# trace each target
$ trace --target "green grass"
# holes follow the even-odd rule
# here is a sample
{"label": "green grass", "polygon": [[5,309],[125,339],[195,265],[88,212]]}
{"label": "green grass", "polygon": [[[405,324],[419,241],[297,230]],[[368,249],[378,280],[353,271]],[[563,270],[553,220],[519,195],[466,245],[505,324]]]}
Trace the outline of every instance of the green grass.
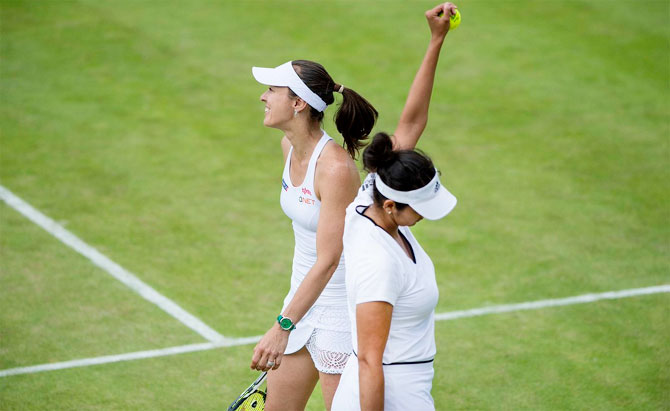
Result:
{"label": "green grass", "polygon": [[2,235],[0,239],[0,257],[2,261],[2,279],[3,297],[0,301],[0,319],[2,342],[0,349],[0,369],[143,350],[149,347],[182,345],[193,342],[192,332],[152,304],[148,303],[126,287],[2,203]]}
{"label": "green grass", "polygon": [[442,388],[436,398],[437,403],[448,404],[443,408],[483,409],[662,409],[667,406],[669,398],[665,388],[670,381],[670,356],[667,351],[667,296],[654,296],[649,298],[602,302],[588,305],[565,307],[537,312],[531,312],[439,323],[437,335],[443,342],[444,350],[437,358],[445,364],[437,369],[434,385]]}
{"label": "green grass", "polygon": [[[381,111],[377,129],[392,132],[428,38],[422,12],[434,4],[426,1],[225,2],[187,1],[0,1],[0,183],[224,335],[238,337],[261,334],[269,327],[289,285],[293,240],[289,222],[279,208],[280,132],[262,127],[261,86],[251,79],[250,66],[274,66],[291,59],[306,58],[322,62],[336,81],[361,93]],[[666,1],[638,1],[634,5],[612,1],[507,1],[457,2],[464,19],[459,29],[449,34],[439,66],[428,127],[419,146],[432,156],[460,204],[445,221],[419,223],[414,232],[435,263],[441,295],[438,312],[670,283],[670,4]],[[438,358],[433,393],[439,409],[670,409],[669,296],[660,295],[437,323]],[[3,204],[0,208],[0,360],[1,369],[203,342],[201,338]],[[168,357],[3,378],[0,382],[0,409],[215,409],[236,395],[255,375],[247,369],[251,345]],[[308,409],[323,408],[317,389]],[[336,136],[329,108],[324,127]]]}

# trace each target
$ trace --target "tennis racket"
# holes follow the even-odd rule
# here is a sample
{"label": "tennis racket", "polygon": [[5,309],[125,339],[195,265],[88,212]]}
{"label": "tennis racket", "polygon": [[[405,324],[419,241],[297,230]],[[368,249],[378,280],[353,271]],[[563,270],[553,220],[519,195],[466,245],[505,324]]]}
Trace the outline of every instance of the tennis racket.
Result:
{"label": "tennis racket", "polygon": [[265,380],[267,376],[267,372],[262,372],[260,376],[229,406],[228,411],[263,411],[265,406],[266,392],[259,388]]}

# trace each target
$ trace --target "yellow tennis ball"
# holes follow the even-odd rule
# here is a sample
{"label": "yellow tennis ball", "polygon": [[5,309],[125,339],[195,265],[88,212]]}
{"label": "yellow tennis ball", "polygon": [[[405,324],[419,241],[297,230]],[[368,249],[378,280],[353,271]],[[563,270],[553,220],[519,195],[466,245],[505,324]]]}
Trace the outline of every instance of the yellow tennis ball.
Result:
{"label": "yellow tennis ball", "polygon": [[454,30],[455,29],[460,25],[461,21],[461,17],[460,13],[458,9],[455,9],[455,13],[450,18],[450,30]]}

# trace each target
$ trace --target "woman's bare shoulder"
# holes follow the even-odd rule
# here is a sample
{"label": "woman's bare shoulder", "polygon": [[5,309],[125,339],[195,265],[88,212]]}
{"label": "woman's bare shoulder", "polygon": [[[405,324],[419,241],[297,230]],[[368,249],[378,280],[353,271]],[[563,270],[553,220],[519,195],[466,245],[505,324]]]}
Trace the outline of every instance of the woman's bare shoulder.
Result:
{"label": "woman's bare shoulder", "polygon": [[318,160],[315,174],[315,190],[320,194],[325,186],[336,191],[343,190],[348,193],[347,197],[354,195],[360,186],[360,176],[356,164],[347,151],[336,143],[331,141],[324,148]]}

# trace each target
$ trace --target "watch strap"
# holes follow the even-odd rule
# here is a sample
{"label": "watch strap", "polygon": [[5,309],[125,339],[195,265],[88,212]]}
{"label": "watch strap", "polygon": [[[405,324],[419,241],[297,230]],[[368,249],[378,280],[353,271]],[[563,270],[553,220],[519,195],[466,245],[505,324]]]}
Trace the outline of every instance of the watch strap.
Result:
{"label": "watch strap", "polygon": [[[277,321],[281,328],[286,331],[291,331],[296,328],[296,327],[292,320],[291,319],[280,314],[277,318]],[[290,324],[290,326],[286,327],[286,326],[282,324],[282,322]]]}

